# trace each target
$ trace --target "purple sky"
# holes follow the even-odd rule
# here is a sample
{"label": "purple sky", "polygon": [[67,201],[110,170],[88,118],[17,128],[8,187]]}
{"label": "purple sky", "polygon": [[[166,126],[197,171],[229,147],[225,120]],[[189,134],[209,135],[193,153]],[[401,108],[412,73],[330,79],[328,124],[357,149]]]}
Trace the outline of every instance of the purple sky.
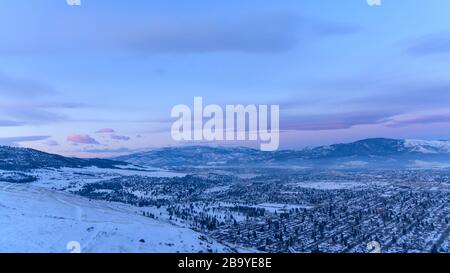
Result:
{"label": "purple sky", "polygon": [[[178,144],[170,138],[170,110],[177,104],[192,105],[194,96],[202,96],[206,104],[279,104],[281,108],[281,135],[280,148],[298,148],[377,137],[432,139],[449,139],[450,119],[450,36],[450,1],[384,0],[380,7],[371,7],[363,0],[335,1],[320,0],[270,1],[257,0],[197,1],[148,1],[82,0],[82,7],[70,7],[62,0],[21,1],[4,0],[0,13],[0,145],[18,145],[66,155],[85,157],[104,157]],[[258,147],[258,143],[231,142],[218,144]]]}

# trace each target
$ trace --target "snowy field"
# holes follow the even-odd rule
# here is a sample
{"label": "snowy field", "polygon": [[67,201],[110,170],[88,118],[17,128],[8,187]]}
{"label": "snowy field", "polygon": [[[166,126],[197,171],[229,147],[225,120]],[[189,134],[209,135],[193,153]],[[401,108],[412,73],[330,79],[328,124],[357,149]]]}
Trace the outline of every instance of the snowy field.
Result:
{"label": "snowy field", "polygon": [[265,210],[270,212],[273,213],[277,212],[278,213],[283,212],[287,212],[292,209],[308,209],[312,208],[312,206],[300,205],[282,204],[274,203],[262,203],[255,206],[253,207],[260,208],[264,208]]}
{"label": "snowy field", "polygon": [[209,251],[228,252],[227,248],[218,243],[200,236],[200,234],[193,231],[138,215],[135,208],[126,205],[99,201],[91,201],[81,197],[28,184],[13,184],[0,182],[0,252],[42,252],[61,253],[70,252],[67,248],[69,242],[79,242],[82,252],[205,252]]}
{"label": "snowy field", "polygon": [[[160,169],[154,169],[146,170],[148,169],[137,170],[115,169],[103,169],[95,167],[75,168],[69,168],[65,167],[58,169],[37,169],[27,173],[37,178],[37,180],[34,185],[51,189],[75,191],[80,190],[85,184],[98,182],[123,176],[161,177],[181,177],[187,174],[168,171]],[[0,177],[6,171],[0,171]]]}
{"label": "snowy field", "polygon": [[364,183],[349,181],[336,182],[324,181],[319,181],[315,182],[304,182],[290,183],[288,184],[293,185],[302,188],[307,188],[321,190],[334,190],[347,189],[351,189],[365,186]]}

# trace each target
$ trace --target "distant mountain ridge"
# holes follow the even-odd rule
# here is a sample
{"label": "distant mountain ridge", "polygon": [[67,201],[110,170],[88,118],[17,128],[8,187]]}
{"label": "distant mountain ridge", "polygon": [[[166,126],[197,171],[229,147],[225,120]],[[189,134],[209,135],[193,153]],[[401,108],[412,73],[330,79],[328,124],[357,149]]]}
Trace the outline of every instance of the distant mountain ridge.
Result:
{"label": "distant mountain ridge", "polygon": [[411,164],[418,160],[425,160],[450,161],[450,141],[400,140],[402,139],[372,138],[349,143],[337,144],[299,150],[283,150],[272,152],[264,152],[254,149],[242,147],[225,147],[191,146],[162,148],[150,151],[123,156],[115,158],[118,160],[140,165],[163,167],[219,165],[230,165],[228,166],[263,164],[295,164],[300,163],[308,165],[324,165],[335,166],[341,160],[352,162],[356,161],[386,165]]}
{"label": "distant mountain ridge", "polygon": [[132,164],[140,166],[149,166],[163,168],[209,166],[232,166],[239,167],[269,165],[316,167],[415,167],[425,166],[430,167],[436,166],[450,168],[450,141],[442,140],[435,141],[417,140],[407,140],[380,138],[372,138],[349,143],[337,144],[299,150],[283,150],[272,152],[263,152],[259,150],[243,147],[220,147],[198,146],[169,147],[117,157],[113,159],[84,159],[68,157],[43,152],[27,148],[0,146],[0,170],[21,171],[42,168],[60,168],[65,167],[80,168],[93,166],[101,168],[117,168]]}
{"label": "distant mountain ridge", "polygon": [[0,146],[0,170],[6,170],[21,171],[42,168],[56,168],[67,167],[78,168],[94,166],[101,168],[115,168],[122,165],[128,165],[128,163],[105,159],[85,159],[65,157],[60,155],[51,154],[32,149],[6,146]]}

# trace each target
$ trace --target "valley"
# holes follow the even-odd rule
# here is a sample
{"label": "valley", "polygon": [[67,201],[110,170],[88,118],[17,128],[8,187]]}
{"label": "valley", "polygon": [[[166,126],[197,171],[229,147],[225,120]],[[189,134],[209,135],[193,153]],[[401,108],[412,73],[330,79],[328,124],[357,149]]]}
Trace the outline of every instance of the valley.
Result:
{"label": "valley", "polygon": [[[48,167],[26,168],[7,168],[0,171],[0,252],[67,252],[67,242],[79,242],[84,252],[334,252],[368,252],[368,243],[379,242],[382,252],[394,253],[419,252],[450,252],[450,170],[444,165],[411,165],[411,162],[428,162],[430,154],[435,158],[447,158],[446,145],[433,143],[411,142],[400,147],[398,142],[369,140],[364,143],[356,143],[354,147],[316,148],[314,154],[321,149],[319,161],[326,160],[327,164],[310,166],[315,160],[291,162],[300,151],[282,151],[268,154],[245,148],[181,147],[153,151],[133,157],[99,161],[94,160],[47,158]],[[38,151],[21,149],[17,155],[35,158]],[[397,162],[389,168],[382,168],[378,161]],[[8,164],[18,160],[13,153],[8,153]],[[237,160],[237,164],[210,164]],[[402,158],[406,160],[401,167],[396,163]],[[378,151],[376,155],[367,155],[372,150]],[[345,155],[338,157],[336,149]]]}

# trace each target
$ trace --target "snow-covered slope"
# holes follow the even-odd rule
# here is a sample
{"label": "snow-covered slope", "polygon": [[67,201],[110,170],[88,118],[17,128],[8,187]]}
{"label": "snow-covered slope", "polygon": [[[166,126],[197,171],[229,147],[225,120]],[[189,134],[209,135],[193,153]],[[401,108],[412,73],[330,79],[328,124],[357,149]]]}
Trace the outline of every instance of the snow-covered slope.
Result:
{"label": "snow-covered slope", "polygon": [[450,153],[450,141],[440,140],[442,141],[436,140],[431,141],[423,140],[412,140],[408,139],[404,141],[404,146],[412,151],[421,153],[430,154],[446,153]]}
{"label": "snow-covered slope", "polygon": [[170,224],[145,217],[138,214],[135,207],[101,201],[91,201],[87,199],[66,193],[47,189],[29,184],[14,184],[0,182],[0,252],[69,252],[67,244],[74,241],[79,242],[82,252],[198,252],[216,251],[226,252],[227,248],[191,230],[174,226]]}
{"label": "snow-covered slope", "polygon": [[[123,167],[121,168],[131,167],[127,163],[103,159],[85,159],[66,157],[59,155],[51,154],[36,150],[27,148],[0,146],[0,170],[11,170],[20,171],[44,168],[57,168],[68,167],[77,168],[95,166],[101,168],[116,168]],[[131,166],[135,168],[137,166]]]}

